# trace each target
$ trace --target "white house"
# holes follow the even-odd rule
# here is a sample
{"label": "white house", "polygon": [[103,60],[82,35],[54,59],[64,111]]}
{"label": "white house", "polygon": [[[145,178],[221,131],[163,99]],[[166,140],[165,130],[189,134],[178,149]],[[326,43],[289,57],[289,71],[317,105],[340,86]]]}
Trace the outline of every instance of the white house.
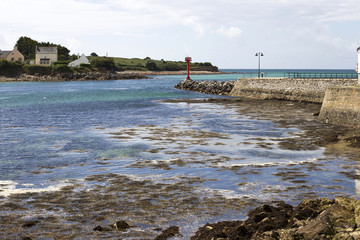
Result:
{"label": "white house", "polygon": [[357,50],[358,56],[358,62],[357,66],[358,80],[358,84],[360,84],[360,48],[359,46]]}
{"label": "white house", "polygon": [[51,65],[55,62],[58,61],[58,54],[57,47],[36,47],[35,54],[35,64],[38,65],[43,65],[47,66]]}
{"label": "white house", "polygon": [[69,63],[68,66],[73,67],[79,67],[81,63],[82,64],[89,64],[89,61],[87,57],[83,54],[78,58],[78,59],[74,61]]}

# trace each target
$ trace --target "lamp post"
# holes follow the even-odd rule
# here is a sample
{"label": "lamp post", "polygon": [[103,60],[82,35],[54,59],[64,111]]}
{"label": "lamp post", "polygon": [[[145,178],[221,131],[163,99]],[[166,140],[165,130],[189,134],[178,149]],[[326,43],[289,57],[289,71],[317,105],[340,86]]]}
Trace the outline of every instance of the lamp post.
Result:
{"label": "lamp post", "polygon": [[260,78],[260,57],[263,56],[264,56],[262,52],[258,52],[254,55],[258,57],[258,78]]}

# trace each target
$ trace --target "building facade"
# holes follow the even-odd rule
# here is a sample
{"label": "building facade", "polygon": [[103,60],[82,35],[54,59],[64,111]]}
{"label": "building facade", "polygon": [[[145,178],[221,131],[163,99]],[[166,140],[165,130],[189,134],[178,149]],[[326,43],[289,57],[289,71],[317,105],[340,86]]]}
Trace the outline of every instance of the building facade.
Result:
{"label": "building facade", "polygon": [[0,50],[0,60],[6,60],[10,62],[24,62],[24,57],[18,50],[16,45],[12,51],[4,51]]}
{"label": "building facade", "polygon": [[89,64],[89,61],[87,57],[83,54],[78,58],[78,59],[74,61],[69,63],[69,66],[72,67],[79,67],[81,63],[82,64]]}
{"label": "building facade", "polygon": [[35,64],[38,65],[49,66],[53,64],[54,62],[58,61],[58,54],[57,47],[36,47],[35,52]]}

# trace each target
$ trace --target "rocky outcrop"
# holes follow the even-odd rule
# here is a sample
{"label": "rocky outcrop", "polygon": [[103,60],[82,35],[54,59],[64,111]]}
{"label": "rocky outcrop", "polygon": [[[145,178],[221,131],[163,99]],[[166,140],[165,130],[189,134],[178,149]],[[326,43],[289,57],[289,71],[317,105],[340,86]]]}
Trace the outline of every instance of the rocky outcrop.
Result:
{"label": "rocky outcrop", "polygon": [[192,240],[229,239],[239,239],[250,240],[261,239],[274,240],[297,239],[360,239],[360,201],[343,197],[339,197],[334,200],[325,198],[314,200],[304,200],[295,208],[283,202],[278,202],[275,206],[267,205],[263,205],[249,212],[248,217],[245,221],[227,221],[211,224],[207,224],[199,229],[191,238]]}
{"label": "rocky outcrop", "polygon": [[145,74],[131,73],[124,73],[120,72],[114,73],[108,72],[110,73],[91,72],[93,73],[65,73],[54,75],[32,75],[24,74],[17,77],[12,78],[6,77],[0,77],[0,82],[4,82],[29,81],[66,81],[76,81],[97,80],[111,80],[134,79],[144,79],[148,78]]}
{"label": "rocky outcrop", "polygon": [[189,79],[181,82],[175,86],[175,88],[185,90],[203,93],[205,94],[222,95],[229,95],[229,94],[233,88],[235,83],[235,81],[214,81],[216,80],[210,81],[196,81]]}

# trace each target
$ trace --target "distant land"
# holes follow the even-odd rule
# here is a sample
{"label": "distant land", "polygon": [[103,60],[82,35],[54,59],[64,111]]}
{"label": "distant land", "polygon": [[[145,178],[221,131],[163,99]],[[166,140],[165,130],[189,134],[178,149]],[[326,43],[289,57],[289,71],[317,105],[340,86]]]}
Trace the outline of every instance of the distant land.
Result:
{"label": "distant land", "polygon": [[[127,58],[117,57],[99,56],[93,51],[84,61],[75,67],[69,64],[80,57],[74,54],[70,55],[70,51],[67,47],[48,42],[41,42],[24,36],[19,38],[16,43],[13,51],[2,51],[8,54],[16,52],[19,56],[15,59],[13,56],[11,59],[4,55],[5,57],[0,58],[0,76],[4,79],[1,81],[9,81],[4,78],[18,78],[25,79],[23,75],[34,76],[53,76],[63,75],[60,79],[64,79],[64,73],[68,76],[75,74],[77,79],[80,73],[82,79],[84,74],[95,73],[100,73],[133,72],[137,72],[137,74],[143,74],[143,72],[151,72],[161,74],[167,72],[175,73],[187,70],[187,64],[184,59],[183,61],[155,60],[148,57],[143,59],[137,58]],[[209,62],[194,62],[189,64],[191,71],[212,73],[219,72],[218,67],[213,65]],[[54,60],[49,58],[46,54],[42,57],[47,60],[46,65],[44,62],[36,63],[35,59],[36,55],[35,53],[41,51],[38,49],[48,47],[56,48],[56,56]],[[25,77],[28,81],[34,78]]]}
{"label": "distant land", "polygon": [[[148,57],[143,59],[137,58],[129,58],[113,57],[114,62],[116,67],[121,71],[128,71],[126,70],[135,71],[181,71],[187,69],[187,63],[184,61],[171,61],[162,59],[160,60],[155,60]],[[195,62],[190,64],[190,69],[193,71],[203,71],[218,72],[218,67],[213,65],[209,62]],[[95,57],[90,56],[89,58],[90,62]]]}

